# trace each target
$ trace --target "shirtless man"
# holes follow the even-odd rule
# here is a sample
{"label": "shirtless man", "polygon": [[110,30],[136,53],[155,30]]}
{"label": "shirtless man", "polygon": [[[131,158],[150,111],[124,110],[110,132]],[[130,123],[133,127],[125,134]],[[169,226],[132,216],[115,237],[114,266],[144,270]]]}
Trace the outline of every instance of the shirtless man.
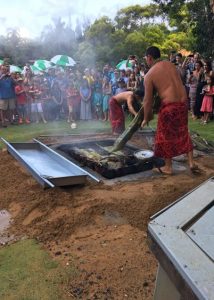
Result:
{"label": "shirtless man", "polygon": [[141,125],[143,127],[148,124],[152,112],[153,102],[153,92],[156,91],[161,99],[161,106],[158,115],[157,133],[155,139],[155,156],[162,157],[165,161],[165,166],[159,169],[160,172],[168,175],[172,175],[172,158],[185,153],[187,153],[190,170],[194,173],[199,170],[193,161],[193,147],[188,130],[188,109],[186,92],[175,66],[170,61],[160,61],[160,51],[157,47],[151,46],[146,51],[146,60],[150,69],[146,75],[144,80],[145,90],[145,94],[143,102],[144,108],[144,119]]}
{"label": "shirtless man", "polygon": [[130,113],[136,116],[137,113],[134,107],[134,101],[141,100],[143,96],[143,92],[141,90],[137,90],[135,91],[126,91],[113,96],[110,100],[109,103],[109,115],[112,128],[112,131],[113,135],[121,134],[125,129],[125,119],[124,112],[122,106],[126,102]]}

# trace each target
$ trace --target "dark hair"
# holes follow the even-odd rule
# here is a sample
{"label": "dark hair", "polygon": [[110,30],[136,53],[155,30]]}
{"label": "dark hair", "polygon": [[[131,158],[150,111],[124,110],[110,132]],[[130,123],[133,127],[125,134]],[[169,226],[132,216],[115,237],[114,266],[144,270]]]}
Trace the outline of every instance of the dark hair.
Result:
{"label": "dark hair", "polygon": [[207,65],[208,69],[211,70],[212,70],[212,65],[211,61],[207,60],[206,60],[204,64],[205,65]]}
{"label": "dark hair", "polygon": [[122,78],[120,78],[116,81],[119,83],[125,83],[125,80]]}
{"label": "dark hair", "polygon": [[175,55],[179,57],[182,58],[182,54],[181,53],[178,53]]}
{"label": "dark hair", "polygon": [[197,60],[196,63],[197,64],[199,64],[202,69],[203,65],[203,64],[201,60]]}
{"label": "dark hair", "polygon": [[138,96],[142,98],[144,97],[144,91],[142,89],[138,89],[134,91],[134,95]]}
{"label": "dark hair", "polygon": [[214,77],[211,75],[206,75],[206,82],[209,77],[211,80],[211,85],[214,85]]}
{"label": "dark hair", "polygon": [[155,47],[156,46],[152,46],[148,48],[147,49],[145,54],[146,56],[150,55],[155,59],[161,58],[159,57],[161,56],[159,48]]}

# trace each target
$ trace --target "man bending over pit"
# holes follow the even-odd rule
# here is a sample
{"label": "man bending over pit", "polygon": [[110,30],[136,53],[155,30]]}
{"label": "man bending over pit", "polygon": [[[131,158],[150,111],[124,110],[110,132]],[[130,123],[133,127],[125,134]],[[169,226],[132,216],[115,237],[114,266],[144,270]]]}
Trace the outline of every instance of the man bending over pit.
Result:
{"label": "man bending over pit", "polygon": [[112,128],[112,134],[115,135],[121,134],[125,129],[125,118],[124,111],[122,106],[126,103],[128,107],[129,112],[136,117],[137,111],[138,110],[134,108],[137,101],[142,101],[143,95],[144,95],[142,91],[141,90],[137,90],[135,91],[126,91],[118,94],[112,97],[109,102],[109,116]]}

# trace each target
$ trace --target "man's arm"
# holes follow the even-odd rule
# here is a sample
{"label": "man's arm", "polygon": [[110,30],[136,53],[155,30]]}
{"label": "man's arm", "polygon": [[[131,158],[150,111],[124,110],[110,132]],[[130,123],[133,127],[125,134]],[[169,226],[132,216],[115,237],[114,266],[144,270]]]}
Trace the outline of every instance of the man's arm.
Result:
{"label": "man's arm", "polygon": [[133,105],[132,104],[134,100],[134,96],[133,93],[129,95],[127,99],[127,104],[129,112],[135,116],[136,116],[137,113],[134,109]]}
{"label": "man's arm", "polygon": [[148,73],[147,77],[146,75],[144,81],[145,95],[143,100],[144,114],[144,119],[141,125],[141,127],[143,127],[152,119],[152,115],[153,99],[153,85],[152,80],[150,75]]}

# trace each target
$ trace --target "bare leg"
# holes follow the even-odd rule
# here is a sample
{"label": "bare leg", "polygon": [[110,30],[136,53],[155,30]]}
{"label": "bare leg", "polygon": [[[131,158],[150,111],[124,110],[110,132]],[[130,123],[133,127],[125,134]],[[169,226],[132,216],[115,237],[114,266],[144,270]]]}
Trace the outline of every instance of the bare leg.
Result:
{"label": "bare leg", "polygon": [[5,123],[4,114],[3,110],[0,110],[0,114],[2,126],[5,127],[6,127]]}
{"label": "bare leg", "polygon": [[172,159],[167,158],[163,159],[165,160],[165,166],[161,168],[160,167],[160,172],[162,172],[164,174],[168,175],[172,175]]}
{"label": "bare leg", "polygon": [[36,123],[39,123],[39,117],[38,112],[35,112],[35,115]]}
{"label": "bare leg", "polygon": [[204,115],[204,123],[207,123],[209,118],[209,113],[205,112]]}
{"label": "bare leg", "polygon": [[193,151],[191,151],[187,153],[188,161],[190,169],[193,167],[194,167],[195,163],[194,165],[193,155]]}
{"label": "bare leg", "polygon": [[3,110],[0,110],[0,115],[2,126],[4,123],[4,119]]}
{"label": "bare leg", "polygon": [[71,112],[69,111],[67,122],[70,123],[71,121]]}
{"label": "bare leg", "polygon": [[189,151],[191,152],[187,153],[188,160],[189,164],[190,170],[192,173],[197,175],[202,173],[202,171],[198,166],[198,165],[194,163],[193,155],[193,151]]}
{"label": "bare leg", "polygon": [[196,102],[195,98],[191,98],[190,101],[190,109],[193,121],[194,120],[196,119],[196,117],[194,114],[194,112],[195,100]]}
{"label": "bare leg", "polygon": [[43,122],[43,123],[47,123],[46,118],[45,120],[44,114],[45,113],[41,112],[39,113],[41,118]]}
{"label": "bare leg", "polygon": [[108,111],[105,111],[104,114],[104,120],[102,121],[108,121],[109,117]]}

